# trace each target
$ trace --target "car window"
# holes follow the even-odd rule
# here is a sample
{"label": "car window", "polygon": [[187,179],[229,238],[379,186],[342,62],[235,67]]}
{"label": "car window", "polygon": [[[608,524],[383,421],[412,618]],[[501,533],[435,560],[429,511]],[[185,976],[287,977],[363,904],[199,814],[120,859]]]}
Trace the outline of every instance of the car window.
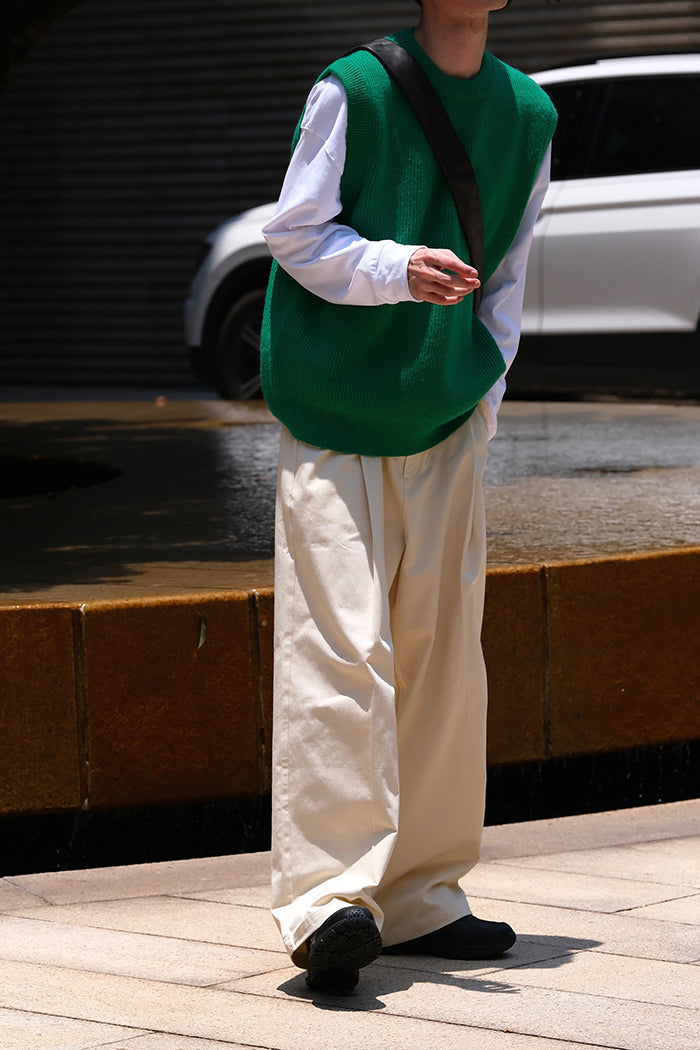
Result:
{"label": "car window", "polygon": [[552,179],[556,180],[694,169],[700,168],[700,77],[692,75],[671,75],[667,76],[630,77],[544,85],[559,115],[552,151]]}
{"label": "car window", "polygon": [[599,132],[591,153],[588,173],[591,177],[692,169],[700,167],[700,78],[692,76],[656,76],[641,78],[626,78],[608,82],[602,103],[603,109]]}
{"label": "car window", "polygon": [[592,108],[592,101],[599,92],[598,84],[592,81],[580,83],[568,83],[545,85],[546,90],[558,113],[558,122],[552,145],[552,161],[551,176],[553,180],[573,179],[586,177],[591,137],[587,125],[587,117]]}

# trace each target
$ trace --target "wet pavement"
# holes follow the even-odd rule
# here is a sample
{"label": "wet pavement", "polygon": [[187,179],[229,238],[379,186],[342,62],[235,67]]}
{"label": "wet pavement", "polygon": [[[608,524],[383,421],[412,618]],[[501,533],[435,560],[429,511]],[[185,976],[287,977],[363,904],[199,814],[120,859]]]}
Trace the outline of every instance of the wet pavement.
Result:
{"label": "wet pavement", "polygon": [[[112,479],[59,491],[7,494],[0,501],[0,596],[5,604],[126,598],[271,585],[276,461],[279,427],[262,403],[228,403],[199,394],[155,396],[143,393],[35,391],[14,392],[9,388],[0,407],[0,462],[50,459],[111,469]],[[490,566],[537,564],[700,546],[700,406],[689,404],[505,402],[497,436],[491,443],[486,482]]]}
{"label": "wet pavement", "polygon": [[486,479],[490,564],[539,563],[679,548],[700,545],[700,407],[691,405],[616,403],[599,404],[511,403],[503,405],[498,434],[491,444]]}

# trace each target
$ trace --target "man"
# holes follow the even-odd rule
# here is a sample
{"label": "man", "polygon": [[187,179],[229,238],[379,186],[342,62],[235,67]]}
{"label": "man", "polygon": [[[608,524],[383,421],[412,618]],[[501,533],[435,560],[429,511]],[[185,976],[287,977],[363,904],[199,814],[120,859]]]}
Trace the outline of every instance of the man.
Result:
{"label": "man", "polygon": [[[527,254],[548,178],[549,146],[556,118],[548,99],[533,82],[485,52],[489,12],[505,7],[508,0],[423,0],[420,25],[393,36],[427,71],[470,155],[478,180],[485,231],[483,274],[473,269],[452,198],[427,141],[404,96],[372,55],[360,51],[335,62],[322,75],[309,96],[275,217],[263,231],[274,258],[262,338],[263,386],[269,406],[282,422],[276,530],[272,908],[287,948],[312,988],[347,994],[381,950],[467,959],[499,955],[516,941],[509,925],[474,918],[458,881],[478,862],[485,792],[486,681],[480,642],[485,572],[485,532],[482,485],[486,449],[517,345]],[[481,282],[484,294],[476,316],[471,295]]]}

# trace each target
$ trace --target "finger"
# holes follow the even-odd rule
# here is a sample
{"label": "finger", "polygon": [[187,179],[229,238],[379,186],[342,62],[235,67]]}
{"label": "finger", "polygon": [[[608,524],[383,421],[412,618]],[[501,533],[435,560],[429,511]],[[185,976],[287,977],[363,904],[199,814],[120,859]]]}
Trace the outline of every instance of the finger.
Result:
{"label": "finger", "polygon": [[437,290],[443,290],[448,293],[451,292],[458,292],[463,294],[467,294],[475,289],[480,283],[475,271],[472,276],[466,277],[441,273],[435,283]]}
{"label": "finger", "polygon": [[461,294],[445,294],[433,291],[427,291],[424,295],[420,297],[423,301],[439,305],[450,305],[457,304],[467,297]]}
{"label": "finger", "polygon": [[475,291],[480,283],[478,278],[465,279],[453,277],[447,280],[441,275],[440,277],[432,280],[426,281],[423,286],[425,290],[433,294],[450,297],[458,296],[461,298]]}
{"label": "finger", "polygon": [[431,267],[426,269],[422,267],[416,271],[415,275],[421,284],[426,287],[431,287],[438,291],[460,290],[464,292],[471,290],[478,282],[478,276],[475,270],[471,269],[467,275],[457,274],[441,269]]}
{"label": "finger", "polygon": [[422,248],[415,251],[409,260],[408,269],[409,276],[414,275],[420,277],[430,274],[446,273],[453,276],[458,276],[466,280],[478,278],[478,272],[471,266],[465,263],[460,259],[449,249],[434,249]]}
{"label": "finger", "polygon": [[449,271],[466,279],[478,276],[476,269],[462,260],[449,249],[440,249],[433,252],[434,258],[430,262],[438,269],[442,271]]}
{"label": "finger", "polygon": [[470,282],[469,287],[446,287],[436,282],[417,282],[409,285],[414,298],[438,304],[451,304],[460,302],[468,295],[473,293],[479,285],[480,281]]}
{"label": "finger", "polygon": [[429,292],[439,294],[453,295],[457,294],[462,296],[471,293],[479,286],[480,282],[476,271],[471,269],[468,276],[457,275],[433,268],[427,269],[420,268],[409,275],[409,288],[414,296],[419,289],[422,294]]}

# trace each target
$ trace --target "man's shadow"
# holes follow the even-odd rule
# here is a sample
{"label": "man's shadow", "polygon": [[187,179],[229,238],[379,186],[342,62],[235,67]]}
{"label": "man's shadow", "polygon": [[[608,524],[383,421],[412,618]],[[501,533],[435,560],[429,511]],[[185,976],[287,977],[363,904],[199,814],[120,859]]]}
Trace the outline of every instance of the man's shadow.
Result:
{"label": "man's shadow", "polygon": [[[520,994],[516,980],[509,982],[499,977],[499,969],[503,974],[520,969],[554,968],[567,965],[577,953],[599,947],[602,941],[543,935],[522,935],[513,949],[501,958],[467,961],[441,959],[412,956],[382,956],[372,965],[361,971],[359,984],[350,995],[336,995],[307,988],[304,973],[300,973],[278,986],[279,990],[290,997],[311,1001],[316,1008],[328,1010],[364,1012],[384,1009],[386,1005],[380,997],[409,989],[415,984],[451,986],[464,991],[512,995]],[[474,971],[473,977],[464,971]]]}

